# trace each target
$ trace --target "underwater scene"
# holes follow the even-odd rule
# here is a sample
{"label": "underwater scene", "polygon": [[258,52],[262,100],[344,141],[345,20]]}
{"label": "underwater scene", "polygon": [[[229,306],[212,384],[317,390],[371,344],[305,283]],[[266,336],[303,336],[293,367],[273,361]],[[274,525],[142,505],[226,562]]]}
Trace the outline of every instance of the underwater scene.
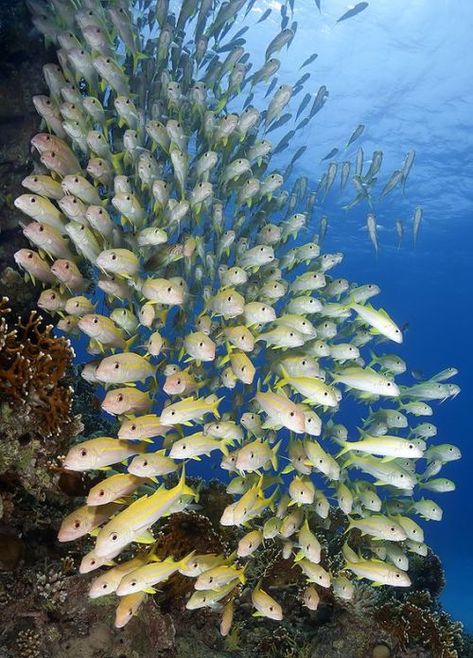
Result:
{"label": "underwater scene", "polygon": [[473,229],[467,224],[473,207],[471,40],[473,5],[467,0],[369,0],[16,0],[0,2],[0,605],[0,658],[473,658],[473,509],[470,482],[472,363],[470,344]]}

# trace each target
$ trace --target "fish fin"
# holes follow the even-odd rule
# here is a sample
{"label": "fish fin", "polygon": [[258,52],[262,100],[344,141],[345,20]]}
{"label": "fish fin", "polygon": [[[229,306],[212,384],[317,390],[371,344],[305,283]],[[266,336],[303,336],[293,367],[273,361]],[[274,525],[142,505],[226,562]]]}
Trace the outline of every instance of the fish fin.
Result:
{"label": "fish fin", "polygon": [[125,346],[124,351],[130,351],[130,349],[134,343],[137,339],[138,338],[138,334],[137,334],[125,341]]}
{"label": "fish fin", "polygon": [[272,449],[271,463],[275,472],[276,471],[278,470],[278,458],[277,454],[281,444],[280,440]]}
{"label": "fish fin", "polygon": [[135,537],[133,539],[134,542],[145,544],[153,544],[155,543],[155,539],[152,534],[149,530],[146,530],[142,532],[142,533]]}
{"label": "fish fin", "polygon": [[185,467],[183,464],[183,466],[180,479],[178,485],[179,486],[181,491],[181,495],[188,495],[193,497],[196,498],[197,496],[196,492],[185,483]]}

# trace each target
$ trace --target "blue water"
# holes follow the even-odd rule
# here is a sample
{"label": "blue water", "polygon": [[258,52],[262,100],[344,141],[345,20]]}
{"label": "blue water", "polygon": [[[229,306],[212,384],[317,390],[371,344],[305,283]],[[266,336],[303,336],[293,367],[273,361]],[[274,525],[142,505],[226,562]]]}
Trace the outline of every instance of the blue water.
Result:
{"label": "blue water", "polygon": [[[326,167],[319,161],[334,147],[342,148],[358,122],[368,126],[360,142],[366,154],[379,147],[385,152],[378,191],[394,169],[399,167],[408,148],[415,148],[417,157],[406,188],[407,200],[396,190],[381,203],[374,202],[381,246],[380,257],[376,259],[364,227],[367,207],[357,207],[348,214],[341,210],[342,200],[333,193],[322,211],[330,217],[325,249],[344,251],[346,260],[335,271],[353,281],[379,283],[383,293],[378,299],[399,323],[410,323],[400,353],[411,367],[430,375],[447,366],[456,366],[461,372],[455,381],[463,388],[461,396],[436,406],[434,420],[438,426],[438,442],[451,442],[461,447],[463,459],[445,467],[445,475],[457,482],[456,492],[435,496],[444,509],[443,522],[425,524],[426,540],[440,556],[446,571],[447,585],[442,599],[447,609],[473,631],[473,606],[470,601],[473,584],[473,510],[471,482],[471,412],[473,404],[471,330],[471,285],[473,281],[473,228],[471,221],[473,202],[473,126],[471,110],[473,103],[471,36],[473,25],[473,3],[468,0],[397,0],[374,0],[361,15],[334,26],[335,21],[347,8],[345,0],[322,1],[321,17],[311,0],[296,3],[297,35],[281,68],[280,81],[296,81],[300,76],[299,66],[314,50],[319,56],[315,62],[303,70],[313,73],[307,85],[309,92],[325,83],[331,93],[326,105],[303,135],[291,145],[291,153],[304,143],[309,147],[295,167],[297,175],[308,175],[312,190]],[[417,247],[413,249],[411,222],[413,210],[419,204],[425,211]],[[398,252],[393,221],[402,217],[406,230],[405,243]],[[278,30],[271,17],[260,26],[265,41]],[[268,5],[277,9],[278,2],[260,2],[253,13],[262,13]],[[315,210],[312,230],[317,230],[320,211]],[[347,154],[353,160],[357,144]]]}

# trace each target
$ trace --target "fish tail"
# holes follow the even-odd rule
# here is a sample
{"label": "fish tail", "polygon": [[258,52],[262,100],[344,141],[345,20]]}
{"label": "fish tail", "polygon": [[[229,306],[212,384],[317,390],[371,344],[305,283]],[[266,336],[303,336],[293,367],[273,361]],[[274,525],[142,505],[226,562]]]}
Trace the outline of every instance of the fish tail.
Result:
{"label": "fish tail", "polygon": [[191,496],[196,499],[198,498],[198,494],[191,488],[185,483],[185,465],[183,465],[180,479],[178,485],[181,494],[187,495]]}
{"label": "fish tail", "polygon": [[343,446],[341,450],[337,453],[336,458],[337,459],[344,455],[345,454],[350,451],[351,447],[347,445],[347,443],[343,441],[335,439],[335,440],[338,444]]}
{"label": "fish tail", "polygon": [[126,352],[130,351],[130,349],[137,339],[138,338],[138,334],[136,334],[124,342],[124,351]]}
{"label": "fish tail", "polygon": [[224,400],[225,396],[221,396],[223,397],[217,399],[212,405],[212,411],[215,417],[220,418],[220,414],[218,410],[218,405]]}

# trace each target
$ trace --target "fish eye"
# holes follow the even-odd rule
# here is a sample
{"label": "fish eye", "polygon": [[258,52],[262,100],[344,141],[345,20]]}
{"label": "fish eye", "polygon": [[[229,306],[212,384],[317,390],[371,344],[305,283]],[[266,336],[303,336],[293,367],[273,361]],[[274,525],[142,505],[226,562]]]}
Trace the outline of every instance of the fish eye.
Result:
{"label": "fish eye", "polygon": [[81,524],[81,521],[80,520],[76,520],[74,523],[74,528],[76,529],[80,528]]}
{"label": "fish eye", "polygon": [[38,232],[42,232],[44,231],[44,227],[41,225],[40,225],[38,230],[40,231]]}
{"label": "fish eye", "polygon": [[295,414],[295,412],[293,411],[289,413],[290,417],[293,417]]}
{"label": "fish eye", "polygon": [[105,492],[102,488],[99,492],[99,496],[104,496],[105,494]]}
{"label": "fish eye", "polygon": [[116,533],[112,533],[111,537],[110,537],[112,541],[117,541],[118,537],[118,534]]}
{"label": "fish eye", "polygon": [[175,415],[175,411],[171,411],[171,415],[174,416]]}
{"label": "fish eye", "polygon": [[31,252],[30,253],[29,252],[27,256],[29,259],[33,258],[33,253]]}
{"label": "fish eye", "polygon": [[119,369],[120,365],[118,362],[115,362],[114,367],[115,369]]}
{"label": "fish eye", "polygon": [[106,58],[105,62],[107,63],[107,64],[111,62],[110,58]]}

